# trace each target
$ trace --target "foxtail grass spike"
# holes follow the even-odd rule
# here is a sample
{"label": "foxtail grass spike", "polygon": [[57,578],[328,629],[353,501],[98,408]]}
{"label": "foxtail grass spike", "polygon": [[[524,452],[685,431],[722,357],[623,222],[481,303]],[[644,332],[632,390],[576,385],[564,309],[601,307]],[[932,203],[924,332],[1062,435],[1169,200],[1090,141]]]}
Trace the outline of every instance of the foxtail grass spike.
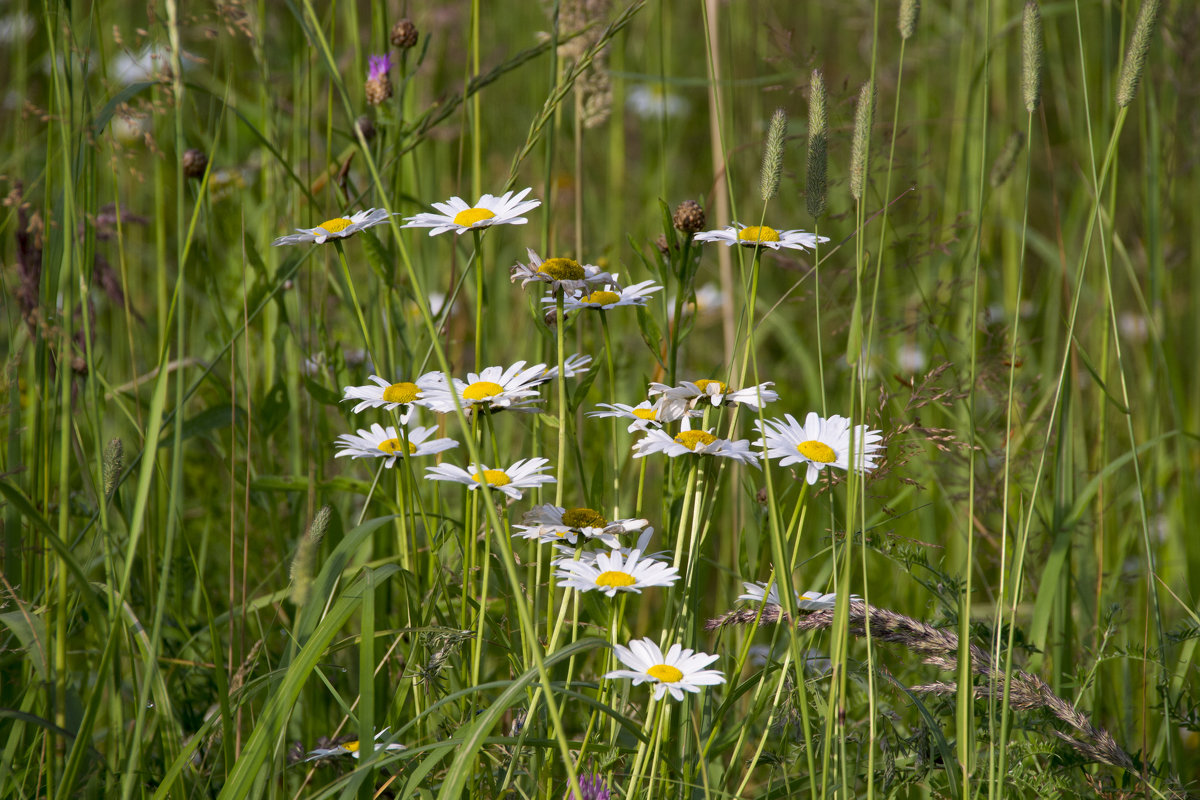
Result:
{"label": "foxtail grass spike", "polygon": [[815,68],[811,74],[809,107],[806,203],[809,214],[816,220],[824,214],[826,206],[827,178],[827,150],[828,122],[826,90],[821,71]]}
{"label": "foxtail grass spike", "polygon": [[1144,0],[1140,8],[1118,82],[1117,97],[1118,106],[1123,108],[1129,105],[1136,95],[1150,45],[1156,29],[1161,5],[1160,0]]}
{"label": "foxtail grass spike", "polygon": [[1044,49],[1042,25],[1039,6],[1037,0],[1027,0],[1023,10],[1022,33],[1022,94],[1027,112],[1033,113],[1039,104],[1041,93]]}
{"label": "foxtail grass spike", "polygon": [[331,518],[331,506],[323,506],[316,514],[306,535],[302,538],[290,569],[290,599],[295,606],[302,607],[307,600],[311,587],[315,564],[317,548],[326,532]]}
{"label": "foxtail grass spike", "polygon": [[1024,144],[1024,134],[1019,131],[1014,131],[1007,140],[1003,150],[996,160],[989,176],[989,183],[994,188],[1004,183],[1011,173]]}
{"label": "foxtail grass spike", "polygon": [[851,195],[856,201],[861,200],[864,193],[868,163],[868,155],[875,99],[874,83],[868,80],[861,88],[856,108],[852,142],[852,150],[850,176]]}
{"label": "foxtail grass spike", "polygon": [[776,195],[780,181],[782,171],[784,144],[787,133],[787,116],[782,108],[777,108],[771,119],[765,145],[760,184],[762,198],[764,202],[768,201]]}
{"label": "foxtail grass spike", "polygon": [[919,18],[920,10],[920,0],[902,0],[899,13],[898,27],[902,40],[908,40],[914,33]]}
{"label": "foxtail grass spike", "polygon": [[115,437],[109,441],[104,450],[102,458],[104,493],[106,497],[111,497],[123,468],[123,443],[120,438]]}

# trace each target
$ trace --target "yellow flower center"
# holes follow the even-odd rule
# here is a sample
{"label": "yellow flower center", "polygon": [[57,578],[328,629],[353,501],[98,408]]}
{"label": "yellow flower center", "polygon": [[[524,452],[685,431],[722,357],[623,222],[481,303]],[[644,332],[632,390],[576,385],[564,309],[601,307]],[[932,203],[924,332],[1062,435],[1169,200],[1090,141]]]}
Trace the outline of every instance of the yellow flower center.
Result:
{"label": "yellow flower center", "polygon": [[494,382],[488,381],[479,381],[469,385],[464,391],[463,395],[465,399],[473,401],[481,401],[491,397],[497,396],[503,392],[503,387]]}
{"label": "yellow flower center", "polygon": [[647,674],[663,683],[673,683],[677,682],[683,677],[683,673],[675,667],[665,664],[661,664],[650,667],[647,671]]}
{"label": "yellow flower center", "polygon": [[741,229],[738,233],[738,237],[739,241],[752,242],[777,242],[781,240],[777,231],[767,226],[753,226]]}
{"label": "yellow flower center", "polygon": [[596,585],[602,587],[625,587],[634,585],[635,579],[632,575],[621,571],[606,571],[599,574],[596,579]]}
{"label": "yellow flower center", "polygon": [[680,432],[674,437],[674,441],[694,451],[703,446],[711,445],[717,439],[714,435],[701,430],[690,430]]}
{"label": "yellow flower center", "polygon": [[822,442],[815,440],[809,440],[800,443],[796,446],[801,455],[812,461],[822,463],[831,463],[836,461],[836,453],[830,446]]}
{"label": "yellow flower center", "polygon": [[578,507],[565,510],[562,517],[563,524],[573,528],[583,528],[590,527],[597,528],[607,526],[608,521],[596,511],[585,507]]}
{"label": "yellow flower center", "polygon": [[597,291],[583,298],[583,302],[592,304],[603,305],[616,304],[620,299],[620,295],[613,291]]}
{"label": "yellow flower center", "polygon": [[407,382],[400,382],[391,385],[384,389],[382,398],[385,402],[394,403],[412,403],[420,394],[419,388],[415,383]]}
{"label": "yellow flower center", "polygon": [[639,419],[649,421],[656,421],[657,415],[656,409],[652,408],[635,408],[631,410],[633,416]]}
{"label": "yellow flower center", "polygon": [[483,208],[471,208],[457,213],[452,221],[457,225],[465,227],[470,227],[481,221],[494,218],[495,214],[490,210]]}
{"label": "yellow flower center", "polygon": [[694,382],[696,386],[700,389],[702,393],[708,393],[708,387],[711,385],[715,385],[716,389],[715,393],[724,395],[727,391],[727,387],[722,381],[711,379],[701,379]]}
{"label": "yellow flower center", "polygon": [[492,486],[503,486],[511,483],[511,479],[503,470],[487,469],[481,473],[477,473],[473,476],[475,481],[481,484],[486,483]]}
{"label": "yellow flower center", "polygon": [[342,745],[345,750],[351,753],[359,752],[360,746],[360,742],[357,740],[353,741],[347,742]]}
{"label": "yellow flower center", "polygon": [[336,218],[325,221],[316,227],[322,228],[330,233],[339,233],[353,223],[350,218]]}
{"label": "yellow flower center", "polygon": [[537,271],[550,276],[556,280],[582,280],[585,276],[585,271],[576,260],[565,258],[550,258],[543,262]]}
{"label": "yellow flower center", "polygon": [[397,438],[392,438],[382,442],[377,446],[379,450],[389,455],[393,455],[406,444],[409,455],[416,453],[416,447],[411,443],[407,443]]}

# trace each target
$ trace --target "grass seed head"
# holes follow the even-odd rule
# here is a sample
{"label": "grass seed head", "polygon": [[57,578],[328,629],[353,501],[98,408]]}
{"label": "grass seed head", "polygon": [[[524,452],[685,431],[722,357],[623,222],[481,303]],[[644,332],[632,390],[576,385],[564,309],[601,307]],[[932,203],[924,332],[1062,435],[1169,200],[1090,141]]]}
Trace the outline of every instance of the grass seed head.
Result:
{"label": "grass seed head", "polygon": [[899,13],[898,26],[902,40],[908,40],[914,33],[919,18],[920,8],[920,0],[902,0]]}
{"label": "grass seed head", "polygon": [[1144,0],[1141,5],[1118,81],[1117,100],[1118,106],[1123,108],[1129,105],[1136,95],[1150,45],[1156,29],[1161,5],[1160,0]]}
{"label": "grass seed head", "polygon": [[769,126],[765,147],[760,184],[761,195],[764,202],[768,201],[776,195],[781,178],[784,146],[787,132],[787,116],[782,108],[778,108],[772,116]]}
{"label": "grass seed head", "polygon": [[868,81],[861,87],[856,109],[852,141],[852,151],[850,175],[851,196],[856,200],[861,200],[864,192],[868,168],[869,147],[875,99],[875,90],[872,82]]}
{"label": "grass seed head", "polygon": [[826,207],[827,181],[827,147],[828,127],[827,96],[822,74],[820,70],[814,69],[811,76],[809,106],[806,203],[809,214],[816,219],[823,215]]}
{"label": "grass seed head", "polygon": [[1027,0],[1023,10],[1022,33],[1022,93],[1026,109],[1030,114],[1036,109],[1040,102],[1044,53],[1042,25],[1039,6],[1037,0]]}

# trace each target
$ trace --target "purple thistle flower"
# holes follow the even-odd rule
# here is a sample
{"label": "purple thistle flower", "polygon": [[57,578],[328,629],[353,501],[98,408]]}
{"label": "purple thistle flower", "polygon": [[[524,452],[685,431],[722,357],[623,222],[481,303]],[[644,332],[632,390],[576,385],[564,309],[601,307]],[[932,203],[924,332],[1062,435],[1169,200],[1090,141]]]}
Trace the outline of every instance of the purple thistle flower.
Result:
{"label": "purple thistle flower", "polygon": [[368,81],[374,81],[386,78],[392,66],[389,53],[381,56],[369,56],[369,68]]}
{"label": "purple thistle flower", "polygon": [[[593,774],[583,773],[578,776],[580,792],[583,800],[611,800],[612,796],[602,776],[598,774]],[[568,793],[568,800],[572,799],[573,795]]]}

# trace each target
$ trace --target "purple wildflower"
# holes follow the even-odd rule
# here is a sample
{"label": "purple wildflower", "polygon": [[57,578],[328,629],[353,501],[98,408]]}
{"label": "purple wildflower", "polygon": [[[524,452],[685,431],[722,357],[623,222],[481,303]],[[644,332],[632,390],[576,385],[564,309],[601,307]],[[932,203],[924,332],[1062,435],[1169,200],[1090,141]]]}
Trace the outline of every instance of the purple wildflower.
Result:
{"label": "purple wildflower", "polygon": [[[593,774],[583,773],[578,776],[580,792],[583,800],[611,800],[612,796],[602,776],[598,774]],[[569,793],[568,800],[574,796]]]}
{"label": "purple wildflower", "polygon": [[369,68],[368,81],[375,81],[387,78],[392,65],[390,59],[390,54],[386,54],[381,56],[369,56]]}

